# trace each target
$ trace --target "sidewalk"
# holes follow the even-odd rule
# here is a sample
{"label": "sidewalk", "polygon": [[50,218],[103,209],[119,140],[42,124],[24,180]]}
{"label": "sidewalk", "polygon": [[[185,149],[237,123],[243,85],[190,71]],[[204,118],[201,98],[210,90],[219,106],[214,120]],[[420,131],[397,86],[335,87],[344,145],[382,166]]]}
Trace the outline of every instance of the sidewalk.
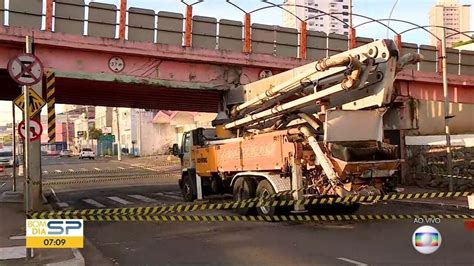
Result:
{"label": "sidewalk", "polygon": [[26,217],[24,211],[23,203],[13,202],[5,202],[3,199],[3,195],[0,195],[0,215],[1,219],[0,234],[0,265],[74,265],[84,265],[84,259],[80,252],[76,249],[33,249],[33,258],[27,261],[26,259],[25,236],[25,229]]}
{"label": "sidewalk", "polygon": [[[414,199],[400,200],[400,202],[404,202],[416,204],[435,205],[443,207],[443,206],[447,207],[464,208],[468,208],[468,201],[467,197],[458,197],[454,198],[445,198],[423,199]],[[399,193],[418,193],[443,192],[447,191],[441,191],[433,189],[427,189],[416,187],[407,186],[398,188],[403,189],[403,191],[399,191]],[[471,193],[474,194],[474,192]]]}

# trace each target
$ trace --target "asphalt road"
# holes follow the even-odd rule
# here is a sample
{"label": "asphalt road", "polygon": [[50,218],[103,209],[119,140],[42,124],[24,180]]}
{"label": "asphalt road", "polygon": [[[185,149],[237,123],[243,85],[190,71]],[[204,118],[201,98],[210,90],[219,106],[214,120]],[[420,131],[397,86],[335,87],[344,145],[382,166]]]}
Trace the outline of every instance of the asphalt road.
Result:
{"label": "asphalt road", "polygon": [[[123,265],[186,264],[266,265],[321,264],[444,264],[461,264],[472,265],[474,261],[474,232],[469,232],[464,229],[463,220],[441,220],[440,224],[434,225],[441,233],[443,240],[441,248],[433,255],[423,255],[414,250],[411,242],[412,234],[420,225],[411,220],[392,221],[280,223],[250,222],[189,222],[177,223],[123,222],[88,222],[85,226],[85,235],[88,240],[86,248],[82,251],[88,265],[111,263]],[[73,208],[97,208],[96,203],[108,208],[123,207],[150,206],[160,204],[182,203],[179,190],[176,184],[160,184],[153,186],[102,189],[62,193],[58,193],[59,198]],[[448,214],[471,213],[466,209],[461,209],[395,202],[388,202],[363,206],[353,214],[422,214],[439,213]],[[313,210],[309,214],[328,214],[346,212],[339,207],[330,207],[323,210]],[[216,214],[233,215],[232,211],[214,211],[205,214]]]}
{"label": "asphalt road", "polygon": [[[261,265],[330,264],[395,264],[399,265],[418,264],[459,264],[472,265],[474,261],[474,233],[465,231],[462,221],[444,220],[435,226],[441,233],[443,240],[442,245],[438,251],[431,255],[421,255],[412,246],[412,234],[420,225],[409,220],[397,221],[303,223],[228,222],[178,223],[115,222],[111,223],[88,222],[85,226],[85,235],[94,247],[94,253],[87,248],[83,252],[86,262],[91,265],[97,264],[97,252],[101,253],[102,263],[107,261],[124,265],[190,264]],[[390,212],[394,209],[404,212],[417,213],[433,212],[430,208],[391,204],[377,208]]]}
{"label": "asphalt road", "polygon": [[[178,223],[124,222],[86,222],[85,227],[86,246],[81,251],[88,265],[103,265],[210,264],[243,265],[346,264],[457,264],[474,265],[474,232],[464,230],[463,220],[443,220],[435,226],[441,233],[443,240],[440,249],[432,255],[423,255],[414,250],[411,241],[414,230],[420,226],[409,219],[399,221],[372,221],[283,223],[253,222],[188,222]],[[132,179],[124,183],[114,182],[105,187],[99,186],[100,182],[89,185],[67,185],[56,190],[57,198],[56,209],[67,209],[130,207],[182,203],[176,177],[145,180]],[[133,177],[139,173],[159,173],[163,167],[151,168],[135,164],[133,160],[120,162],[106,159],[82,160],[74,158],[47,158],[43,164],[46,179],[85,179],[90,178],[100,180],[101,175],[119,177],[124,174]],[[403,203],[397,202],[389,202],[363,206],[354,214],[384,214],[473,213],[465,209]],[[311,214],[332,214],[348,211],[337,207],[312,210]],[[232,215],[231,211],[206,212],[206,215],[219,214]]]}

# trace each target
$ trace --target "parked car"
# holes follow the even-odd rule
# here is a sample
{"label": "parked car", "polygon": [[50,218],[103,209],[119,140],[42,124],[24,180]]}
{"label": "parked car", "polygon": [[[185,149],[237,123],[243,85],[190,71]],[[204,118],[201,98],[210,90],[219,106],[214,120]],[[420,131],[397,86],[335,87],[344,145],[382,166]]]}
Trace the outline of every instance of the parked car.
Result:
{"label": "parked car", "polygon": [[92,149],[89,148],[85,148],[81,150],[79,157],[79,159],[83,159],[86,158],[91,159],[95,159],[95,154],[92,150]]}
{"label": "parked car", "polygon": [[70,157],[72,154],[73,153],[69,150],[61,150],[59,154],[60,157]]}
{"label": "parked car", "polygon": [[12,167],[14,162],[13,157],[13,155],[11,151],[0,151],[0,165],[7,167]]}

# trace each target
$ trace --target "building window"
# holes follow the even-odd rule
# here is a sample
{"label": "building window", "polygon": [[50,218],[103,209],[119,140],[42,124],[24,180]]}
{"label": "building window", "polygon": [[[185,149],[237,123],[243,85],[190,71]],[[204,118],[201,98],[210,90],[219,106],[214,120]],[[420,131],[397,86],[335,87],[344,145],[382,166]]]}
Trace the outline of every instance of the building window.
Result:
{"label": "building window", "polygon": [[335,7],[335,5],[333,4],[331,4],[331,7]]}
{"label": "building window", "polygon": [[348,19],[343,19],[344,22],[348,22]]}
{"label": "building window", "polygon": [[344,36],[345,34],[347,37],[348,33],[349,32],[344,32]]}
{"label": "building window", "polygon": [[348,28],[348,25],[343,25],[344,28]]}
{"label": "building window", "polygon": [[348,9],[348,5],[343,5],[343,9]]}

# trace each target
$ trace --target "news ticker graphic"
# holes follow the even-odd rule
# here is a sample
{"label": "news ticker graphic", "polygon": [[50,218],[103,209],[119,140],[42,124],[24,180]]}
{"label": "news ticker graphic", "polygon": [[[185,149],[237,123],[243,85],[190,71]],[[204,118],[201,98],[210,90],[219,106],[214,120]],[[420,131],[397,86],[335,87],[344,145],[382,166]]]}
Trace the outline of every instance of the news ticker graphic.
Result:
{"label": "news ticker graphic", "polygon": [[437,251],[441,245],[442,241],[442,238],[440,233],[437,229],[432,226],[425,225],[416,229],[412,236],[412,242],[414,249],[423,254],[431,254]]}
{"label": "news ticker graphic", "polygon": [[89,222],[160,222],[164,223],[175,222],[332,222],[355,221],[397,220],[431,219],[474,219],[474,215],[462,214],[400,214],[381,214],[359,215],[283,215],[263,216],[259,215],[255,216],[229,215],[161,215],[157,214],[153,215],[135,215],[123,213],[104,215],[74,215],[62,213],[62,214],[57,213],[57,218],[70,219],[75,219],[79,218]]}
{"label": "news ticker graphic", "polygon": [[84,224],[82,219],[26,219],[26,248],[83,248],[84,242],[83,234]]}
{"label": "news ticker graphic", "polygon": [[[207,203],[185,204],[166,205],[143,207],[112,208],[98,209],[86,209],[58,211],[35,212],[31,214],[31,218],[54,218],[64,214],[68,217],[79,217],[87,215],[150,215],[168,213],[178,213],[199,211],[212,210],[224,210],[250,208],[263,206],[280,207],[284,206],[303,205],[336,204],[352,204],[362,202],[367,202],[388,201],[409,199],[407,200],[426,199],[463,197],[465,197],[472,193],[470,192],[432,192],[428,193],[408,193],[365,196],[358,195],[345,197],[320,198],[297,200],[276,200],[272,199],[273,195],[265,198],[254,198],[240,201],[217,203]],[[286,191],[280,194],[291,195]]]}

